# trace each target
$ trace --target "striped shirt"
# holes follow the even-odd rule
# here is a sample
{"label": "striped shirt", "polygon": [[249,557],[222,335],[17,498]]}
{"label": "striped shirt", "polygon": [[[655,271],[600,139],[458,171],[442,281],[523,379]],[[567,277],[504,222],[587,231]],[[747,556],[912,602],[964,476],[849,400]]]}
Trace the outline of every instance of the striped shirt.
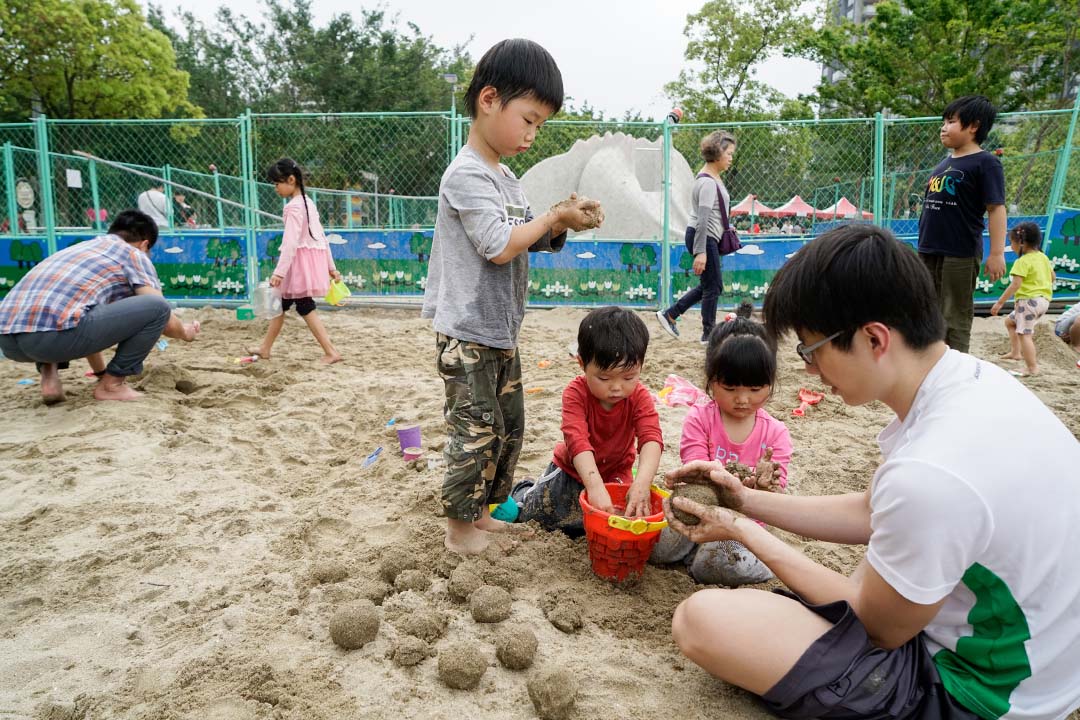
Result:
{"label": "striped shirt", "polygon": [[106,304],[134,295],[136,287],[147,286],[157,289],[161,287],[154,267],[148,255],[117,236],[105,235],[73,246],[47,257],[24,276],[0,303],[0,335],[33,332],[63,331],[77,326],[84,313],[94,306]]}

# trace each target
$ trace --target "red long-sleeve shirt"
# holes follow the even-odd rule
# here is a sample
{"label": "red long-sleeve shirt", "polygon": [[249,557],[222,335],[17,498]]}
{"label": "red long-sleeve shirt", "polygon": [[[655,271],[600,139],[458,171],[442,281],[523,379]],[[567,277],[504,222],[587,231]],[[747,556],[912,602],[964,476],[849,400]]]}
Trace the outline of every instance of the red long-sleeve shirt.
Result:
{"label": "red long-sleeve shirt", "polygon": [[569,383],[562,395],[562,429],[565,440],[556,444],[553,461],[559,468],[581,482],[573,464],[573,458],[583,452],[592,451],[599,471],[604,482],[631,482],[633,466],[638,452],[644,444],[654,440],[663,448],[662,434],[653,399],[646,387],[639,383],[629,397],[619,402],[608,411],[589,391],[585,376],[581,375]]}

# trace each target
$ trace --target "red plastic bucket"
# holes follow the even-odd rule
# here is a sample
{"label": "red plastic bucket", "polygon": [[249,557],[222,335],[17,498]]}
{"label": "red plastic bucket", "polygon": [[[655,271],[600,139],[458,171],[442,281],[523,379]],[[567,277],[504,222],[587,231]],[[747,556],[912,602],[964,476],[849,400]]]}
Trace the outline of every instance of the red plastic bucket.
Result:
{"label": "red plastic bucket", "polygon": [[[625,518],[595,509],[587,501],[587,491],[581,490],[579,501],[584,517],[584,527],[592,569],[596,575],[614,581],[622,581],[641,574],[661,531],[665,526],[661,495],[655,489],[651,491],[651,506],[652,514],[643,518]],[[605,486],[617,511],[624,510],[630,484],[607,484]]]}

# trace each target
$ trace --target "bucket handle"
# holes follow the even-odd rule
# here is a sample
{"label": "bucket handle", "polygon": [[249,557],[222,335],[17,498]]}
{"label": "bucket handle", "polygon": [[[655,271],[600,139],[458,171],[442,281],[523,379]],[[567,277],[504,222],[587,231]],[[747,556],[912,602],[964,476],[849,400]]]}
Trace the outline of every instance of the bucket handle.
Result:
{"label": "bucket handle", "polygon": [[642,518],[638,518],[630,519],[622,516],[610,515],[607,522],[610,527],[621,530],[627,531],[635,535],[639,535],[649,532],[654,532],[659,531],[668,526],[668,521],[650,522]]}

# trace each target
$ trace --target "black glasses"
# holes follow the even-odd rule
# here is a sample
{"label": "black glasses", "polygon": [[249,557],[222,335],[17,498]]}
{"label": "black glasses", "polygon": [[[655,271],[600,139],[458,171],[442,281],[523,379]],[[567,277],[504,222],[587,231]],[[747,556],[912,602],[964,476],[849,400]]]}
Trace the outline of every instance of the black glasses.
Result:
{"label": "black glasses", "polygon": [[804,362],[809,365],[813,365],[813,352],[841,335],[845,331],[838,331],[809,346],[801,342],[796,347],[796,351]]}

